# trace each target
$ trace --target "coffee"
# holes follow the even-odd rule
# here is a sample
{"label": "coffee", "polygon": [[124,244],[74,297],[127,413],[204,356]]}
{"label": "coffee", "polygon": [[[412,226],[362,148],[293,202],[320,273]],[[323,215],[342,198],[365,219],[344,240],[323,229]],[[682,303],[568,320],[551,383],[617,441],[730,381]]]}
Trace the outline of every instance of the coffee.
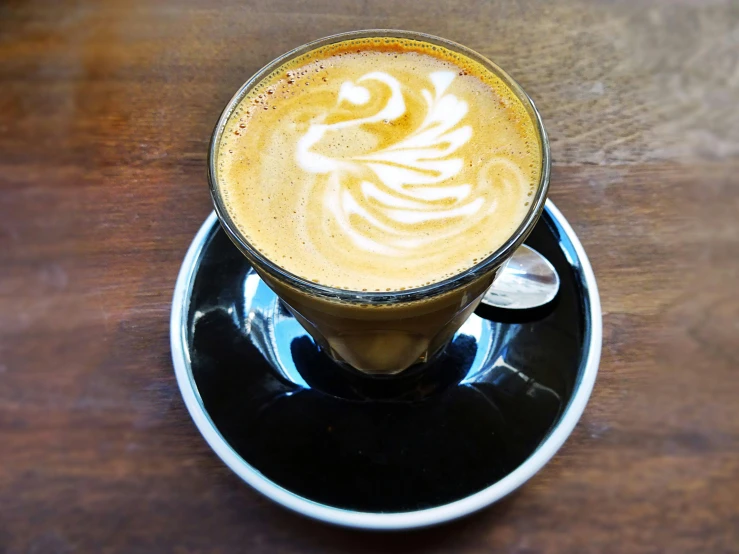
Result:
{"label": "coffee", "polygon": [[326,38],[294,51],[263,69],[232,101],[216,127],[210,154],[209,175],[214,201],[225,229],[259,274],[328,355],[366,373],[394,374],[439,352],[471,314],[514,248],[532,229],[542,207],[548,184],[548,151],[545,136],[530,100],[501,70],[477,54],[442,39],[395,30],[392,38],[375,36],[371,30]]}
{"label": "coffee", "polygon": [[494,73],[476,61],[441,46],[402,38],[362,38],[325,45],[291,60],[264,77],[234,108],[217,147],[217,191],[229,216],[246,240],[267,258],[290,273],[321,285],[357,291],[405,291],[452,277],[481,262],[512,236],[525,219],[541,176],[542,150],[536,125],[517,95]]}

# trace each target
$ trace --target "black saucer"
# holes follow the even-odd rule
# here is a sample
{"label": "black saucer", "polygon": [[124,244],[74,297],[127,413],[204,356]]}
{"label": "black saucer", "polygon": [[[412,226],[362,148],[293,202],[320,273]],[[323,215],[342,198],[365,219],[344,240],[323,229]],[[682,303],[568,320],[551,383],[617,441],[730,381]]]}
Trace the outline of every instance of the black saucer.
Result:
{"label": "black saucer", "polygon": [[[368,377],[335,365],[315,344],[250,267],[243,255],[233,246],[212,215],[203,227],[184,262],[173,301],[172,328],[173,357],[182,394],[201,432],[227,464],[252,485],[279,502],[308,515],[336,523],[366,527],[394,528],[424,525],[463,515],[509,492],[500,483],[512,490],[542,466],[568,435],[587,401],[597,368],[600,349],[600,309],[591,270],[574,234],[551,203],[526,243],[548,257],[561,277],[561,292],[551,305],[525,313],[481,307],[457,334],[443,354],[428,366],[413,368],[397,377]],[[413,517],[391,521],[387,516]],[[465,508],[464,500],[478,499]],[[528,464],[526,472],[511,476]]]}

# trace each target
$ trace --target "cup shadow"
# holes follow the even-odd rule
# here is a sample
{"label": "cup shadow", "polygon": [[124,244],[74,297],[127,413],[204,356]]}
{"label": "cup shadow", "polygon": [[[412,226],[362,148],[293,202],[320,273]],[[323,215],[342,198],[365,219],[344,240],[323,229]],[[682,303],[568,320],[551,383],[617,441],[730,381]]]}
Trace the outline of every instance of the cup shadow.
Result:
{"label": "cup shadow", "polygon": [[467,336],[425,370],[390,382],[359,376],[334,365],[306,336],[293,341],[291,349],[295,364],[304,381],[297,385],[275,370],[235,324],[227,309],[202,310],[194,327],[192,358],[193,372],[203,403],[220,433],[242,458],[272,481],[298,495],[340,509],[373,512],[411,511],[439,506],[478,492],[509,474],[533,452],[554,423],[561,410],[561,396],[517,370],[515,357],[503,349],[491,371],[472,375],[465,373],[476,353]]}

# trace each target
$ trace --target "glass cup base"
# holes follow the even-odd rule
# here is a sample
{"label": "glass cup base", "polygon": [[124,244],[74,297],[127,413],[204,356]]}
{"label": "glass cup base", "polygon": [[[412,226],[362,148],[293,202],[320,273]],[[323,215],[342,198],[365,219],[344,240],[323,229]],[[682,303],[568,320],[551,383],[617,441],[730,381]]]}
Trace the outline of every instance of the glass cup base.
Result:
{"label": "glass cup base", "polygon": [[[244,300],[243,309],[246,316],[244,336],[262,355],[274,370],[293,383],[300,386],[314,385],[315,372],[312,367],[319,358],[322,363],[322,373],[331,373],[334,378],[341,372],[356,380],[368,379],[385,381],[389,379],[410,378],[438,364],[445,364],[450,375],[472,375],[477,374],[492,363],[491,357],[496,351],[494,337],[501,331],[500,324],[489,321],[473,314],[455,334],[450,342],[436,352],[405,370],[392,374],[385,373],[369,374],[354,369],[351,365],[336,360],[337,356],[322,351],[311,336],[297,321],[277,296],[260,278],[251,267],[244,278]],[[453,370],[448,369],[453,364]]]}

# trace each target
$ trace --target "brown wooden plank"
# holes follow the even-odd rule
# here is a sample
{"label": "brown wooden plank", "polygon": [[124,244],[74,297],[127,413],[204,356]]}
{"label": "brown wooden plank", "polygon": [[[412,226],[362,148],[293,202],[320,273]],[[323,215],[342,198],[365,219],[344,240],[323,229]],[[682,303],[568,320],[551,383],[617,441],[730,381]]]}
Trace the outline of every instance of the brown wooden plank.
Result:
{"label": "brown wooden plank", "polygon": [[[203,0],[45,2],[40,0],[0,4],[0,553],[123,552],[564,552],[739,552],[739,285],[739,6],[734,2],[603,1],[431,2],[271,1],[210,3]],[[212,127],[227,99],[252,72],[282,52],[315,38],[347,30],[373,27],[408,28],[455,39],[491,57],[515,76],[537,102],[551,136],[554,161],[551,196],[581,236],[599,279],[604,313],[603,361],[593,397],[577,430],[554,460],[522,490],[479,515],[436,529],[387,536],[334,529],[287,513],[246,487],[217,460],[192,425],[178,394],[169,359],[168,318],[173,285],[184,251],[211,207],[205,179],[205,153]]]}

